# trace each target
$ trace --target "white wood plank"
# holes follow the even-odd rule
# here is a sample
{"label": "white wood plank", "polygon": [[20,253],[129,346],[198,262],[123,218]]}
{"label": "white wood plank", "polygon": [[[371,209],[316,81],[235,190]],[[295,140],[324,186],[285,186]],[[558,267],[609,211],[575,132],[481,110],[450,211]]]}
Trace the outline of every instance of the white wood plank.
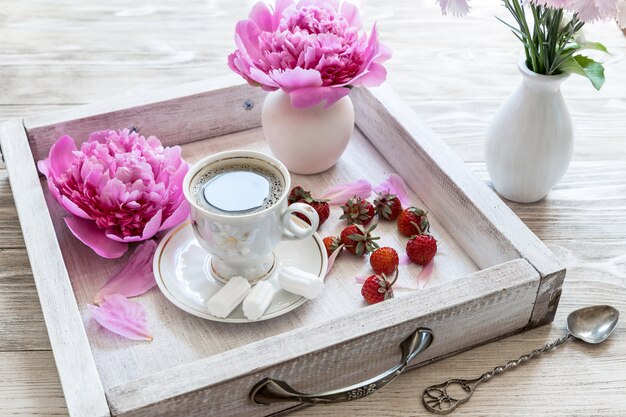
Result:
{"label": "white wood plank", "polygon": [[67,403],[73,417],[92,416],[97,417],[110,415],[104,393],[80,318],[72,289],[41,188],[38,175],[32,162],[32,157],[23,126],[19,121],[11,121],[0,124],[0,139],[5,157],[8,162],[7,167],[12,188],[20,191],[14,195],[17,211],[23,214],[21,225],[30,259],[45,320]]}
{"label": "white wood plank", "polygon": [[261,104],[265,94],[262,90],[253,88],[234,75],[186,84],[152,92],[109,100],[59,111],[54,113],[26,118],[24,122],[35,160],[46,157],[50,147],[61,135],[71,135],[78,143],[85,141],[91,132],[106,129],[136,128],[144,136],[156,135],[164,145],[181,144],[222,135],[259,126]]}
{"label": "white wood plank", "polygon": [[[304,392],[341,387],[381,372],[398,361],[399,343],[418,327],[429,327],[434,333],[434,342],[416,362],[423,362],[514,331],[529,321],[532,311],[539,280],[537,271],[524,260],[515,260],[456,280],[445,286],[432,287],[416,293],[365,308],[355,315],[345,316],[332,321],[309,326],[173,369],[108,390],[107,395],[114,415],[135,416],[168,416],[175,412],[190,416],[200,416],[206,413],[205,404],[210,404],[211,413],[222,416],[244,416],[263,415],[286,408],[291,404],[257,406],[245,400],[250,388],[265,376],[285,380]],[[454,329],[470,327],[475,330],[469,333],[458,332]],[[159,385],[148,383],[149,378],[159,380]],[[367,358],[366,365],[359,358]]]}

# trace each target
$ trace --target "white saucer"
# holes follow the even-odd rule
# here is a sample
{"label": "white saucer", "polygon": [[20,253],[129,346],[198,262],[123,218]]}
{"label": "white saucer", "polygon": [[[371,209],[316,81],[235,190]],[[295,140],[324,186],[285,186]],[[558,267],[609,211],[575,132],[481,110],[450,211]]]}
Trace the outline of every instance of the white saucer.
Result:
{"label": "white saucer", "polygon": [[[210,255],[198,244],[190,224],[187,222],[170,231],[162,240],[154,253],[153,270],[158,287],[168,300],[181,309],[198,317],[219,322],[241,323],[254,322],[245,317],[241,305],[234,310],[227,318],[219,318],[207,313],[206,301],[224,285],[210,274]],[[275,254],[281,265],[294,266],[324,278],[327,267],[327,254],[322,240],[316,232],[312,237],[298,241],[285,241],[280,243],[275,250]],[[264,314],[257,321],[271,319],[287,313],[302,305],[307,299],[279,288],[275,273],[266,280],[273,285],[276,292],[270,305]]]}

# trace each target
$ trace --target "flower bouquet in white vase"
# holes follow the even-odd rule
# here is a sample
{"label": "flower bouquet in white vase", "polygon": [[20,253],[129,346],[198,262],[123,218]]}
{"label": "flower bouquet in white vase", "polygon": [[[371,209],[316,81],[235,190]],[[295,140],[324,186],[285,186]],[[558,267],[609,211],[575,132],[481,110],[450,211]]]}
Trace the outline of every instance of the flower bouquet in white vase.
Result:
{"label": "flower bouquet in white vase", "polygon": [[[560,84],[572,74],[586,77],[598,91],[604,83],[604,66],[585,54],[588,49],[608,53],[602,43],[586,41],[581,31],[586,23],[602,20],[618,19],[620,26],[625,26],[626,0],[503,0],[503,4],[513,17],[510,21],[501,20],[523,44],[524,56],[518,64],[523,81],[502,104],[496,113],[487,132],[485,148],[485,161],[494,187],[499,194],[512,201],[523,203],[535,202],[544,198],[566,172],[573,154],[573,137],[571,117],[560,90]],[[443,12],[462,16],[469,11],[469,0],[439,0]]]}

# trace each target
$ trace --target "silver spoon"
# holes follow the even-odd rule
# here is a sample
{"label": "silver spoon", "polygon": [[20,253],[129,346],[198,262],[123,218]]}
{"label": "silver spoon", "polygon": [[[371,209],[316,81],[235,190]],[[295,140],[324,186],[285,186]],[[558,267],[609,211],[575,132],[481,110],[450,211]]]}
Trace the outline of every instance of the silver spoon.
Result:
{"label": "silver spoon", "polygon": [[[504,366],[499,366],[475,379],[452,379],[440,384],[433,385],[425,389],[422,395],[422,400],[425,407],[430,412],[441,415],[448,414],[469,400],[480,383],[488,381],[494,376],[527,362],[531,359],[564,343],[572,337],[591,344],[597,344],[606,340],[615,328],[619,318],[619,311],[610,305],[596,305],[575,310],[567,316],[567,334],[553,342],[522,356],[518,359],[507,362]],[[448,388],[457,386],[466,394],[463,398],[455,398],[448,394]]]}

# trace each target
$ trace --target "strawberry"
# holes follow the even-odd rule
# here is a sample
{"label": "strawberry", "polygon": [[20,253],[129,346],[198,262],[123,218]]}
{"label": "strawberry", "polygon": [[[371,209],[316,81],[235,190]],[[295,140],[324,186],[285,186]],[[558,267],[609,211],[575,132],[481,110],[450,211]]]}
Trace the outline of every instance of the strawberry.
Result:
{"label": "strawberry", "polygon": [[[318,215],[319,219],[319,225],[318,227],[322,225],[329,217],[330,213],[330,209],[329,205],[326,201],[320,200],[315,200],[307,204],[315,209]],[[310,223],[306,217],[302,215],[298,217],[303,218],[309,225]]]}
{"label": "strawberry", "polygon": [[372,268],[376,274],[384,274],[389,276],[395,271],[399,264],[399,258],[396,250],[390,247],[383,247],[374,251],[370,256],[370,263]]}
{"label": "strawberry", "polygon": [[[330,214],[330,207],[326,200],[316,199],[312,197],[310,192],[305,190],[301,186],[296,186],[291,191],[288,197],[288,201],[290,205],[297,202],[308,204],[316,210],[319,218],[319,226],[321,226],[328,218]],[[297,212],[295,215],[310,225],[310,222],[307,217]]]}
{"label": "strawberry", "polygon": [[437,251],[437,241],[430,235],[424,234],[422,235],[417,235],[407,242],[406,248],[406,252],[410,260],[415,263],[421,265],[426,265],[433,259]]}
{"label": "strawberry", "polygon": [[428,232],[430,227],[427,217],[427,213],[421,209],[414,207],[410,207],[403,210],[400,214],[397,220],[397,226],[399,233],[405,236],[410,237]]}
{"label": "strawberry", "polygon": [[354,196],[348,200],[345,204],[341,206],[343,214],[339,219],[346,219],[349,224],[360,224],[365,225],[369,224],[375,215],[375,210],[373,205],[360,197]]}
{"label": "strawberry", "polygon": [[396,270],[396,274],[393,280],[390,283],[385,274],[376,275],[372,275],[367,278],[362,286],[361,293],[366,302],[370,304],[378,303],[393,297],[394,296],[392,287],[396,280],[398,275]]}
{"label": "strawberry", "polygon": [[292,204],[296,202],[299,202],[308,198],[310,199],[311,195],[309,191],[304,190],[301,186],[295,186],[290,192],[288,199],[289,204]]}
{"label": "strawberry", "polygon": [[402,205],[399,199],[395,194],[391,194],[388,192],[378,193],[378,197],[374,200],[374,204],[376,212],[380,218],[387,220],[395,220],[399,216],[402,211]]}
{"label": "strawberry", "polygon": [[337,250],[342,243],[340,238],[336,236],[328,236],[323,239],[323,242],[325,246],[327,253],[329,257]]}
{"label": "strawberry", "polygon": [[345,248],[351,253],[357,256],[362,256],[373,251],[378,248],[378,244],[374,241],[380,238],[371,235],[371,231],[374,230],[377,224],[373,224],[366,229],[361,225],[349,225],[342,230],[340,237],[343,244],[345,244]]}

